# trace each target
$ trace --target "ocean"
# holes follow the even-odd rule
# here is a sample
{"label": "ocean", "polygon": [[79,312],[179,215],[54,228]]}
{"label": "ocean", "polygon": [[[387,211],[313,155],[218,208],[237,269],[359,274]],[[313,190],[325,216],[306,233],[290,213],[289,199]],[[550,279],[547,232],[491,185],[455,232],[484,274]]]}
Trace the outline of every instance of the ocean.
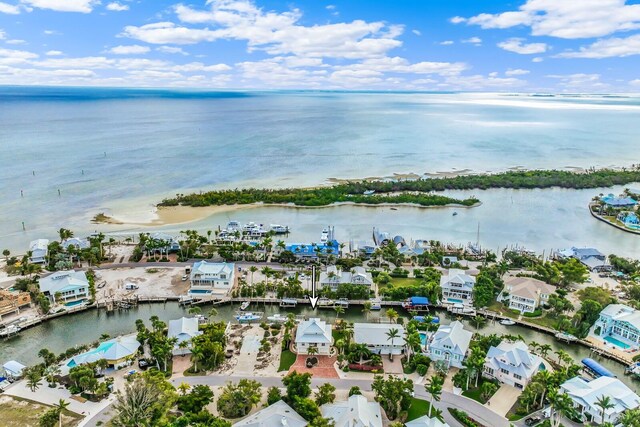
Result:
{"label": "ocean", "polygon": [[[129,211],[151,210],[152,204],[176,193],[220,188],[310,186],[327,184],[329,178],[354,178],[464,171],[492,172],[516,168],[575,168],[621,166],[637,163],[640,132],[640,97],[567,95],[545,96],[513,94],[336,92],[286,91],[260,92],[85,88],[0,87],[0,249],[8,248],[17,254],[26,251],[29,240],[42,237],[56,238],[59,227],[71,228],[80,236],[96,231],[139,231],[128,227],[91,224],[90,219],[99,212],[125,216]],[[339,240],[370,238],[373,225],[410,238],[436,239],[464,244],[476,240],[479,224],[481,244],[493,248],[517,244],[539,250],[575,245],[590,245],[631,257],[639,253],[640,237],[615,230],[591,218],[585,206],[592,196],[609,188],[591,191],[540,190],[522,191],[500,190],[470,192],[484,201],[481,207],[462,211],[454,218],[450,209],[441,209],[336,207],[319,210],[261,208],[233,213],[242,220],[289,225],[294,231],[288,240],[316,241],[323,226],[334,224]],[[219,214],[190,225],[162,227],[174,231],[186,228],[207,229],[226,224],[229,214]]]}

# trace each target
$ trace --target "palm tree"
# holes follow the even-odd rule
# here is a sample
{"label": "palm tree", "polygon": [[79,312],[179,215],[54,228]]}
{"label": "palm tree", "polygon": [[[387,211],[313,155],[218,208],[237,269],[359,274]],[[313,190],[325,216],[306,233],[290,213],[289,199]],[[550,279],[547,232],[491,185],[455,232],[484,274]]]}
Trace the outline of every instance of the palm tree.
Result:
{"label": "palm tree", "polygon": [[254,273],[259,270],[258,269],[255,265],[252,265],[249,269],[249,270],[251,273],[251,284],[253,287],[254,281]]}
{"label": "palm tree", "polygon": [[390,323],[396,323],[396,321],[399,316],[397,311],[391,308],[386,311],[386,314],[389,319]]}
{"label": "palm tree", "polygon": [[428,413],[429,419],[431,416],[431,410],[433,407],[435,401],[440,401],[440,395],[441,397],[444,382],[444,378],[440,376],[435,376],[428,379],[425,386],[425,390],[431,397],[430,402],[429,415]]}
{"label": "palm tree", "polygon": [[599,397],[595,403],[595,405],[599,407],[600,408],[602,413],[601,418],[601,424],[604,424],[605,414],[606,410],[612,408],[616,405],[614,405],[611,400],[611,396],[603,395]]}
{"label": "palm tree", "polygon": [[310,346],[307,351],[308,355],[313,356],[317,354],[318,354],[318,350],[316,346]]}
{"label": "palm tree", "polygon": [[149,387],[143,379],[139,378],[132,383],[126,384],[124,393],[118,391],[116,402],[113,407],[117,416],[112,420],[112,424],[119,427],[130,426],[139,426],[146,425],[146,421],[151,419],[161,394],[157,387]]}
{"label": "palm tree", "polygon": [[183,382],[177,387],[183,397],[188,392],[191,387],[188,383],[184,382]]}
{"label": "palm tree", "polygon": [[368,320],[372,305],[370,301],[365,301],[363,305],[363,307],[362,311],[365,315],[367,320]]}
{"label": "palm tree", "polygon": [[565,393],[560,393],[557,391],[553,391],[555,392],[549,394],[549,401],[550,401],[552,410],[551,415],[551,423],[552,427],[559,427],[561,420],[562,416],[569,418],[575,413],[572,399]]}
{"label": "palm tree", "polygon": [[351,354],[355,355],[354,356],[359,358],[359,364],[362,365],[364,357],[368,355],[369,355],[370,352],[366,345],[367,344],[354,344],[351,349]]}
{"label": "palm tree", "polygon": [[344,313],[344,307],[341,305],[336,305],[335,304],[334,309],[336,312],[336,320],[338,319],[339,315]]}
{"label": "palm tree", "polygon": [[540,355],[544,358],[546,358],[547,355],[552,349],[551,345],[547,344],[543,344],[538,347]]}
{"label": "palm tree", "polygon": [[640,425],[640,409],[634,409],[630,410],[624,411],[618,421],[620,422],[623,427],[634,427]]}
{"label": "palm tree", "polygon": [[202,310],[201,308],[197,306],[193,306],[188,309],[188,314],[197,315],[201,314]]}
{"label": "palm tree", "polygon": [[27,371],[26,377],[27,381],[27,385],[32,392],[34,392],[38,389],[41,384],[40,382],[42,377],[42,376],[39,370],[32,368]]}
{"label": "palm tree", "polygon": [[394,339],[401,337],[397,328],[393,328],[386,332],[388,342],[389,341],[391,341],[391,346],[390,350],[389,355],[390,360],[393,360],[393,349]]}
{"label": "palm tree", "polygon": [[65,399],[60,399],[58,403],[53,405],[55,410],[58,414],[59,420],[59,427],[62,427],[62,417],[63,411],[67,409],[70,404],[70,403],[64,400]]}
{"label": "palm tree", "polygon": [[209,321],[211,322],[213,318],[217,316],[218,314],[218,310],[216,308],[212,307],[209,312]]}
{"label": "palm tree", "polygon": [[406,338],[405,339],[405,343],[408,351],[407,352],[407,362],[409,362],[412,354],[415,350],[414,349],[422,344],[422,342],[419,334],[417,333],[411,333],[413,334],[408,334]]}

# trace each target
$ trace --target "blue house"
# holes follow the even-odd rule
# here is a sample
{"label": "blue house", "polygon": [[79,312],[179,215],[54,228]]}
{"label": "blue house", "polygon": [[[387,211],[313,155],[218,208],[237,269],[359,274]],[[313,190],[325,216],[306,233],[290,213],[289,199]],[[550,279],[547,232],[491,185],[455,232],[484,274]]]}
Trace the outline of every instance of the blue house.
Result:
{"label": "blue house", "polygon": [[625,212],[618,214],[617,218],[620,222],[624,223],[625,227],[633,229],[640,229],[640,220],[635,212]]}
{"label": "blue house", "polygon": [[284,250],[291,251],[297,258],[308,259],[317,259],[319,255],[339,255],[339,243],[335,240],[331,240],[326,243],[322,244],[313,243],[309,244],[303,244],[295,243],[286,245]]}
{"label": "blue house", "polygon": [[617,197],[612,194],[607,194],[609,195],[601,197],[601,201],[605,204],[614,208],[633,208],[637,203],[637,201],[630,197],[626,196],[619,196]]}

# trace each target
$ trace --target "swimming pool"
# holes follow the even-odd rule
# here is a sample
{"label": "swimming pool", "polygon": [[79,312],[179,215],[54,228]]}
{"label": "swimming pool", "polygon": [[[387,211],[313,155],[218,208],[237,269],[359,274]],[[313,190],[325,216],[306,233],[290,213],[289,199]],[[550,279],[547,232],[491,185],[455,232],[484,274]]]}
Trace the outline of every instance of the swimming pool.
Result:
{"label": "swimming pool", "polygon": [[83,303],[85,301],[83,300],[75,300],[77,301],[72,301],[65,304],[66,307],[72,307]]}
{"label": "swimming pool", "polygon": [[627,349],[631,347],[631,346],[617,339],[610,336],[603,337],[605,341],[610,343],[614,345],[623,349]]}
{"label": "swimming pool", "polygon": [[422,332],[420,333],[421,345],[424,347],[426,344],[427,338],[427,334]]}
{"label": "swimming pool", "polygon": [[447,297],[447,301],[451,303],[463,304],[461,303],[465,302],[461,299],[449,298],[448,299]]}

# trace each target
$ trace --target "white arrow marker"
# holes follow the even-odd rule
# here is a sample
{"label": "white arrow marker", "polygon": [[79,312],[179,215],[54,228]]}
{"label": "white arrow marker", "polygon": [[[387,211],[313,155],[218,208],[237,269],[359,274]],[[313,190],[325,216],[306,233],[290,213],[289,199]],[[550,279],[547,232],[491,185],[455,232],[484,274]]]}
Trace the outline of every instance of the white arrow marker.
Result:
{"label": "white arrow marker", "polygon": [[312,266],[312,279],[311,283],[312,287],[312,296],[308,297],[311,304],[312,309],[315,309],[316,306],[319,298],[316,295],[316,275],[315,266]]}

